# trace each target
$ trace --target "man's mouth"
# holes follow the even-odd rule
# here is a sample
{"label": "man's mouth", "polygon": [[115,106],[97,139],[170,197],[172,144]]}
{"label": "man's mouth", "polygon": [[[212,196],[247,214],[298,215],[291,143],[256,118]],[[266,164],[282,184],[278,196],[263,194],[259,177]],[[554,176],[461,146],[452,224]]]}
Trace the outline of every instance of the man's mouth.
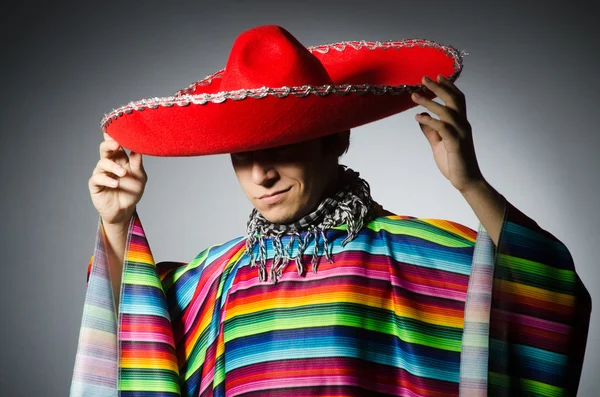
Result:
{"label": "man's mouth", "polygon": [[290,190],[292,188],[289,188],[282,190],[268,194],[263,195],[258,199],[262,202],[270,204],[274,203],[280,200],[286,192]]}

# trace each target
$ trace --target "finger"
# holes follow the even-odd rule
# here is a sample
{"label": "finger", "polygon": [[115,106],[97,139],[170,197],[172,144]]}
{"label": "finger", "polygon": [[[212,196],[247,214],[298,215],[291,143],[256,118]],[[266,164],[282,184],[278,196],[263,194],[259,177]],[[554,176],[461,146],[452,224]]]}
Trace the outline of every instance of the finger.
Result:
{"label": "finger", "polygon": [[92,175],[89,180],[89,186],[91,193],[96,193],[100,192],[106,188],[115,188],[119,185],[119,181],[105,173],[99,173]]}
{"label": "finger", "polygon": [[464,95],[453,82],[448,79],[444,76],[440,74],[437,77],[437,83],[446,87],[456,96],[464,96]]}
{"label": "finger", "polygon": [[116,140],[109,139],[100,143],[100,158],[109,158],[113,160],[118,164],[127,169],[129,166],[129,159],[124,147],[120,145]]}
{"label": "finger", "polygon": [[413,101],[423,106],[434,113],[443,121],[451,125],[458,130],[460,129],[457,121],[460,116],[457,111],[453,109],[427,98],[422,96],[417,93],[413,93],[412,96]]}
{"label": "finger", "polygon": [[139,170],[144,167],[143,166],[142,161],[142,157],[141,153],[133,152],[135,151],[130,151],[130,158],[129,162],[131,170]]}
{"label": "finger", "polygon": [[444,86],[452,92],[454,101],[457,106],[458,110],[462,111],[466,117],[466,101],[464,93],[451,81],[444,76],[440,74],[437,77],[438,83]]}
{"label": "finger", "polygon": [[[437,143],[441,141],[442,139],[435,129],[419,121],[419,125],[426,138],[431,146],[434,147]],[[429,116],[428,113],[424,112],[419,115],[423,116]]]}
{"label": "finger", "polygon": [[117,176],[121,177],[126,175],[127,171],[124,167],[122,167],[118,164],[112,160],[108,158],[104,158],[99,160],[94,170],[93,171],[92,175],[99,173],[112,173]]}
{"label": "finger", "polygon": [[112,140],[107,140],[109,141],[103,141],[99,146],[100,158],[108,158],[120,148],[120,146],[116,141]]}
{"label": "finger", "polygon": [[441,118],[449,119],[449,115],[442,115],[447,113],[447,107],[433,100],[423,96],[424,95],[414,92],[411,96],[411,98],[414,102],[423,106],[437,115]]}
{"label": "finger", "polygon": [[142,154],[137,152],[131,151],[129,159],[129,164],[131,172],[137,177],[142,178],[146,178],[146,173],[144,169],[142,158]]}
{"label": "finger", "polygon": [[422,80],[424,85],[430,90],[438,97],[443,100],[446,106],[458,112],[462,112],[463,110],[459,101],[454,94],[447,85],[443,85],[435,82],[431,80],[427,80],[425,75]]}
{"label": "finger", "polygon": [[104,139],[107,141],[114,141],[114,139],[109,135],[105,132],[103,132]]}
{"label": "finger", "polygon": [[432,128],[438,133],[443,140],[452,140],[457,139],[457,134],[455,133],[453,128],[443,121],[434,118],[428,115],[418,114],[420,115],[416,115],[416,118],[419,123],[423,124]]}

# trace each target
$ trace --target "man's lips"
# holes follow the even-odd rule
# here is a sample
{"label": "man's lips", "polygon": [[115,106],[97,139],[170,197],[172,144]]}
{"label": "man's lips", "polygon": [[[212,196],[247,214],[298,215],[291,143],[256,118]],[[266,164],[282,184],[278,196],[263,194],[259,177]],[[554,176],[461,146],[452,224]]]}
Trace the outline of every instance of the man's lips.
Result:
{"label": "man's lips", "polygon": [[282,190],[274,192],[275,193],[266,194],[259,197],[259,199],[263,199],[268,197],[272,197],[284,192],[285,192],[291,189],[289,188]]}

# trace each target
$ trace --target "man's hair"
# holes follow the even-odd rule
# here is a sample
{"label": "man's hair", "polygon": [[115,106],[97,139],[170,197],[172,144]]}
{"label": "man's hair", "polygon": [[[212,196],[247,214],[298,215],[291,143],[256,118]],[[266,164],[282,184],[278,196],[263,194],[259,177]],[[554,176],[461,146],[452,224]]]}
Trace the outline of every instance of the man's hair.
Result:
{"label": "man's hair", "polygon": [[333,152],[338,159],[340,157],[348,151],[350,143],[350,129],[325,136],[323,138],[323,146],[325,153]]}

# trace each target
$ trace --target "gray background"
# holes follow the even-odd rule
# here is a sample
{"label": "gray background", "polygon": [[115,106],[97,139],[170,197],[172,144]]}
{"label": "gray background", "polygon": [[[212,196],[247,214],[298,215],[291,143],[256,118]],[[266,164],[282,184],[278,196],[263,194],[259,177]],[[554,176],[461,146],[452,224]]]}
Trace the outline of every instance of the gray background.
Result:
{"label": "gray background", "polygon": [[[521,2],[377,1],[228,1],[167,4],[163,2],[97,2],[93,4],[42,2],[3,3],[0,11],[2,92],[0,96],[2,235],[0,245],[2,273],[2,342],[0,386],[2,396],[68,395],[79,332],[85,292],[86,266],[93,249],[98,217],[89,196],[88,180],[99,158],[98,146],[102,139],[99,122],[103,114],[132,100],[169,95],[223,67],[235,37],[244,30],[262,24],[281,24],[307,46],[346,40],[377,40],[426,38],[470,52],[457,85],[465,94],[479,162],[485,178],[516,206],[565,243],[595,303],[600,297],[598,261],[600,245],[598,200],[599,180],[597,102],[592,98],[598,94],[598,23],[590,2]],[[184,158],[143,157],[149,181],[138,209],[156,261],[171,260],[188,261],[207,246],[242,234],[250,206],[237,182],[227,155]],[[413,116],[426,109],[419,107],[353,130],[351,149],[343,161],[370,181],[375,199],[399,214],[455,220],[477,230],[478,221],[468,204],[437,169],[428,144]],[[593,315],[580,393],[589,397],[600,388],[598,317]]]}

